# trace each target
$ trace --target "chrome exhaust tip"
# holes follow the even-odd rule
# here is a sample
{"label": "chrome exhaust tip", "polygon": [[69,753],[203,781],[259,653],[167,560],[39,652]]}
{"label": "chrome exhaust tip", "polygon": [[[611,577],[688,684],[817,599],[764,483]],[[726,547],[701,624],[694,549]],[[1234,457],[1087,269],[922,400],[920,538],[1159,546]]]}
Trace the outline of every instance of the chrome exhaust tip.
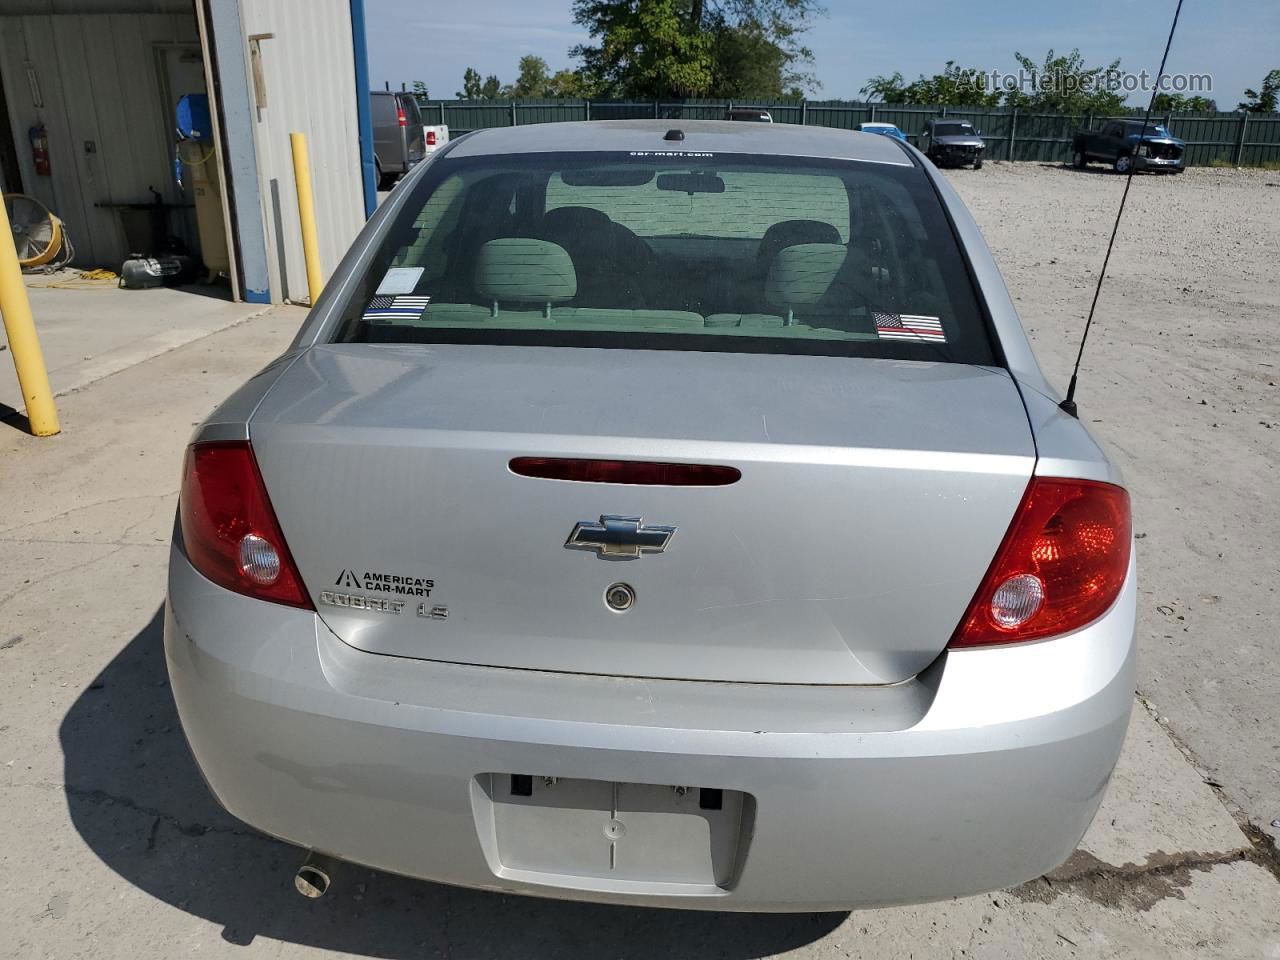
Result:
{"label": "chrome exhaust tip", "polygon": [[331,886],[335,863],[328,858],[311,852],[295,873],[294,882],[295,888],[299,894],[310,899],[317,899],[325,895]]}

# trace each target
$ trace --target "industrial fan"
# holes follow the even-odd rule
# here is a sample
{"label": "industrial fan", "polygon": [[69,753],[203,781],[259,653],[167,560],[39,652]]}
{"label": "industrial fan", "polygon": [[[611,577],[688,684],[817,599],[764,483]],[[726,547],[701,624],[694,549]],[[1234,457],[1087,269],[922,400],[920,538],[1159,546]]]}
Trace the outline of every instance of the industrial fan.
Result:
{"label": "industrial fan", "polygon": [[62,250],[66,241],[61,220],[38,200],[26,194],[10,193],[3,196],[6,217],[11,227],[19,263],[24,268],[51,266]]}

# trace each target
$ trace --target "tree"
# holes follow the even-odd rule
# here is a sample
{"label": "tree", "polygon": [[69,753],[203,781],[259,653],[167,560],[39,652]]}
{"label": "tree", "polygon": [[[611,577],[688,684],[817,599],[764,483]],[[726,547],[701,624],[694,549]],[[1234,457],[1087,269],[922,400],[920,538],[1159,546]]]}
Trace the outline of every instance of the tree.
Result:
{"label": "tree", "polygon": [[499,98],[502,93],[502,86],[496,75],[490,75],[482,80],[479,72],[473,68],[469,67],[464,71],[463,89],[455,94],[458,99],[477,100],[490,100]]}
{"label": "tree", "polygon": [[574,0],[574,21],[587,29],[598,46],[578,45],[569,53],[582,61],[584,72],[605,95],[653,98],[668,96],[698,96],[706,93],[712,80],[711,35],[700,26],[692,23],[687,3],[682,0]]}
{"label": "tree", "polygon": [[864,96],[870,95],[889,104],[915,104],[957,106],[995,106],[1001,101],[1001,91],[990,89],[990,72],[979,68],[961,68],[952,61],[947,61],[943,72],[930,77],[920,75],[916,81],[906,84],[900,71],[888,76],[871,77],[859,93]]}
{"label": "tree", "polygon": [[412,91],[416,98],[423,100],[430,99],[427,84],[419,79],[412,82]]}
{"label": "tree", "polygon": [[518,75],[514,84],[508,89],[511,97],[528,98],[538,98],[547,97],[550,80],[549,67],[544,59],[535,55],[526,55],[521,57],[518,63]]}
{"label": "tree", "polygon": [[1277,111],[1277,102],[1280,97],[1280,68],[1269,71],[1263,81],[1260,90],[1246,89],[1245,94],[1246,100],[1239,103],[1238,109],[1252,113],[1273,113]]}
{"label": "tree", "polygon": [[587,29],[594,43],[575,46],[569,53],[582,62],[581,76],[599,95],[644,98],[714,96],[777,96],[785,86],[813,85],[813,80],[796,69],[811,61],[811,52],[798,41],[820,9],[815,0],[574,0],[574,21]]}
{"label": "tree", "polygon": [[795,68],[796,60],[780,45],[771,38],[766,27],[753,20],[734,25],[719,20],[712,25],[712,80],[706,95],[729,99],[753,98],[777,99],[796,94],[803,96],[803,88],[816,86],[812,76]]}
{"label": "tree", "polygon": [[503,88],[502,96],[517,98],[584,98],[590,95],[590,86],[581,72],[568,69],[559,70],[552,74],[545,59],[534,55],[526,55],[519,59],[517,80],[511,86]]}
{"label": "tree", "polygon": [[1178,93],[1162,93],[1156,95],[1153,105],[1153,110],[1158,113],[1185,112],[1217,112],[1218,108],[1216,103],[1213,99],[1200,96],[1193,96],[1189,97]]}
{"label": "tree", "polygon": [[549,79],[544,96],[551,98],[582,99],[591,97],[593,93],[589,82],[582,72],[568,69],[562,69],[555,72]]}
{"label": "tree", "polygon": [[1119,77],[1119,58],[1105,67],[1087,67],[1078,49],[1073,49],[1070,54],[1057,57],[1052,49],[1047,52],[1043,64],[1037,64],[1019,52],[1014,55],[1031,85],[1030,92],[1021,88],[1005,92],[1004,99],[1007,104],[1047,112],[1074,114],[1114,114],[1124,109],[1124,97],[1114,91]]}
{"label": "tree", "polygon": [[869,79],[866,84],[859,92],[861,96],[873,99],[890,104],[901,104],[906,103],[906,85],[903,73],[896,71],[891,75],[878,75]]}

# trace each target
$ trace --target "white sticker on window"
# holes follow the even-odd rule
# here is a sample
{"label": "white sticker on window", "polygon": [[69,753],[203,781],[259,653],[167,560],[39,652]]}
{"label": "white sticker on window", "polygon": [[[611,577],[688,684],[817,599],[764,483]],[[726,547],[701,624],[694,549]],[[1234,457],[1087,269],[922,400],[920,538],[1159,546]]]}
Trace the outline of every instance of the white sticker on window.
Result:
{"label": "white sticker on window", "polygon": [[424,267],[393,267],[388,270],[375,293],[384,295],[409,294],[413,292],[424,271]]}

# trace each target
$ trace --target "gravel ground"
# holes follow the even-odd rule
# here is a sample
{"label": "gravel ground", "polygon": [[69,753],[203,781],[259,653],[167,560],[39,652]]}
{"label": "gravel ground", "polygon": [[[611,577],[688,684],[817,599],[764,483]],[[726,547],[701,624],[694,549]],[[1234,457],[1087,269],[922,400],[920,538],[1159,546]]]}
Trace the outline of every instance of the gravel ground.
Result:
{"label": "gravel ground", "polygon": [[[1276,837],[1280,820],[1280,690],[1277,575],[1280,570],[1280,334],[1277,266],[1280,262],[1280,172],[1194,168],[1179,176],[1136,176],[1082,366],[1077,396],[1081,416],[1120,463],[1133,490],[1141,587],[1139,691],[1210,782],[1256,825]],[[1064,390],[1125,180],[1098,166],[1084,173],[1053,165],[999,163],[950,173],[994,251],[1048,378]]]}

